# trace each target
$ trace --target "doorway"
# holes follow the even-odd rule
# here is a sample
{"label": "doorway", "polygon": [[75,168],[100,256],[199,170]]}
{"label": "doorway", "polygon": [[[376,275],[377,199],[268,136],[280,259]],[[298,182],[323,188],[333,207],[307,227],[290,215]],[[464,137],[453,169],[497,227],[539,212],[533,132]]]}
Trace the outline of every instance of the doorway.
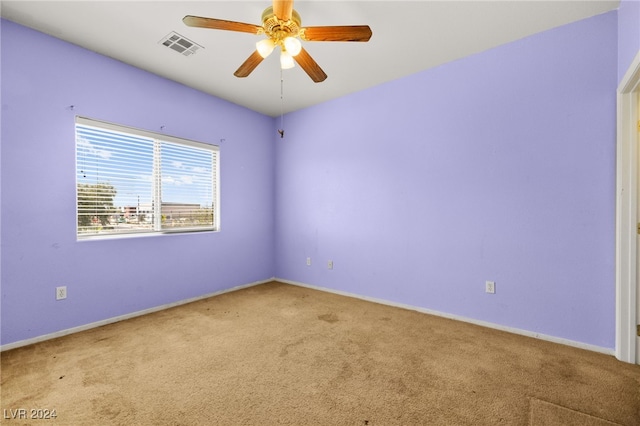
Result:
{"label": "doorway", "polygon": [[[636,262],[636,301],[636,323],[635,321],[636,329],[636,349],[635,353],[636,359],[635,358],[636,364],[640,364],[640,266],[640,258],[636,257]],[[640,154],[640,88],[638,86],[633,93],[632,99],[635,96],[636,112],[635,110],[636,124],[635,128],[636,132],[636,146],[638,146],[638,151]],[[637,218],[638,227],[637,246],[640,247],[640,217]],[[638,187],[640,190],[640,173],[638,173]],[[640,205],[638,205],[637,210],[640,215]],[[637,250],[637,256],[640,256],[640,250]],[[640,203],[640,193],[637,202]],[[637,162],[640,165],[640,157]],[[639,167],[635,170],[640,170],[640,166]]]}
{"label": "doorway", "polygon": [[639,51],[618,87],[617,100],[617,131],[616,220],[616,357],[622,361],[640,364],[640,339],[638,335],[640,296],[640,236],[638,225],[640,221],[640,193],[640,167],[640,139],[638,126],[640,117],[640,53]]}

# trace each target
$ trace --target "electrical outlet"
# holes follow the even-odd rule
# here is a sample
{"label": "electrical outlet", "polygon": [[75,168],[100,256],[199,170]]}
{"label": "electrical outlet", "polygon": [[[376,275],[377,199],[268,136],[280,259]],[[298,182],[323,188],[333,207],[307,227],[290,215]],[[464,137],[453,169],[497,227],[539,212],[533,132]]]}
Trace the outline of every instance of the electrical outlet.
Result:
{"label": "electrical outlet", "polygon": [[311,266],[311,257],[307,257],[306,260],[306,264],[307,266]]}
{"label": "electrical outlet", "polygon": [[58,286],[60,287],[56,287],[56,300],[62,300],[67,298],[67,287],[65,286]]}
{"label": "electrical outlet", "polygon": [[495,282],[491,281],[486,281],[485,284],[485,292],[487,293],[494,294],[495,292]]}
{"label": "electrical outlet", "polygon": [[333,261],[331,260],[329,260],[327,265],[328,267],[328,269],[333,269]]}

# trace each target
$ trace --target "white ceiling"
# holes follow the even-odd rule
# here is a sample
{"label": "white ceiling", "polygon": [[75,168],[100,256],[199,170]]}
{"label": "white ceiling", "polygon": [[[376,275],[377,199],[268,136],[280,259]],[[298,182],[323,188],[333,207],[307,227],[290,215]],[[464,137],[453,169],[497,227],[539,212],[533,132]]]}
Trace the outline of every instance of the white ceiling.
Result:
{"label": "white ceiling", "polygon": [[[247,79],[236,78],[233,73],[255,48],[255,44],[261,37],[245,33],[186,27],[182,22],[184,15],[194,15],[261,25],[261,14],[271,1],[113,1],[0,1],[2,17],[53,36],[270,116],[277,116],[396,79],[545,30],[616,9],[620,0],[456,1],[328,1],[296,0],[293,6],[302,17],[302,26],[369,24],[374,34],[368,43],[305,42],[304,46],[329,76],[323,83],[313,83],[300,67],[283,71],[284,102],[282,102],[278,54],[270,55]],[[172,30],[205,47],[193,55],[184,56],[158,43]]]}

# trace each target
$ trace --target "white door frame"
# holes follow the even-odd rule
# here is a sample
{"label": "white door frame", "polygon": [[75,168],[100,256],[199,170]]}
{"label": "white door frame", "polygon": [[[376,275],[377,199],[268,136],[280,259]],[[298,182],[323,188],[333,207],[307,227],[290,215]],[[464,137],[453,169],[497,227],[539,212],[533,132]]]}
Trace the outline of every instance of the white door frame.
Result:
{"label": "white door frame", "polygon": [[622,361],[632,363],[640,362],[640,354],[637,354],[636,340],[637,308],[637,255],[638,191],[639,165],[638,154],[638,98],[640,94],[640,52],[639,50],[617,89],[617,120],[616,213],[616,341],[615,356]]}

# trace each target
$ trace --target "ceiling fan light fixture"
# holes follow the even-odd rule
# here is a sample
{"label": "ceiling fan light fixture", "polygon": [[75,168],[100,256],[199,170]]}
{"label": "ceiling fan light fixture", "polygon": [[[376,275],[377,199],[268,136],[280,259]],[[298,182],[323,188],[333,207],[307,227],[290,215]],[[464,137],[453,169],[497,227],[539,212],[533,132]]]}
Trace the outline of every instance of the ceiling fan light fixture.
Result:
{"label": "ceiling fan light fixture", "polygon": [[274,42],[271,38],[267,38],[267,39],[260,40],[260,41],[256,43],[256,48],[261,57],[264,58],[268,57],[271,54],[275,47],[275,43]]}
{"label": "ceiling fan light fixture", "polygon": [[289,69],[294,67],[295,63],[293,58],[290,53],[285,50],[284,49],[281,53],[280,57],[281,69]]}
{"label": "ceiling fan light fixture", "polygon": [[290,37],[286,37],[283,41],[284,46],[286,50],[291,56],[295,56],[298,55],[302,48],[300,40],[295,37],[289,36]]}
{"label": "ceiling fan light fixture", "polygon": [[312,57],[301,45],[301,41],[362,42],[368,42],[372,35],[372,31],[368,25],[349,25],[302,27],[300,16],[293,6],[294,0],[272,0],[272,6],[267,7],[262,13],[262,25],[247,24],[242,22],[188,15],[183,18],[185,25],[192,27],[248,33],[255,35],[263,35],[267,38],[257,43],[256,48],[245,61],[234,73],[235,77],[243,78],[248,76],[278,45],[281,50],[281,69],[290,69],[297,63],[316,84],[328,78],[326,74]]}

